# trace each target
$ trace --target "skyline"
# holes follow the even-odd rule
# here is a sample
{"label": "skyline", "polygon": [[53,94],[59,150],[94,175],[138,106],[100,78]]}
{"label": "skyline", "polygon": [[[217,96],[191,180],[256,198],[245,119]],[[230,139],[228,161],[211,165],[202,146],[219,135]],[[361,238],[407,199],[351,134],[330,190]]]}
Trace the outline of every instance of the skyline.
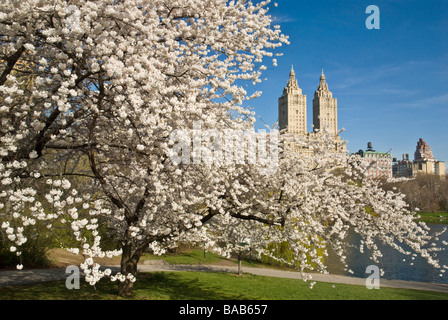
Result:
{"label": "skyline", "polygon": [[[419,138],[423,138],[431,147],[437,160],[448,162],[448,22],[448,2],[440,0],[429,2],[413,0],[376,1],[372,2],[343,0],[339,1],[324,0],[317,2],[279,0],[271,3],[269,13],[274,19],[273,25],[279,24],[283,33],[289,36],[290,45],[281,47],[278,51],[284,55],[276,58],[279,65],[275,68],[269,60],[263,62],[268,68],[261,78],[267,79],[253,89],[263,91],[262,96],[243,104],[253,107],[257,118],[256,129],[263,129],[265,123],[271,127],[278,119],[278,100],[287,82],[292,64],[300,87],[307,96],[307,115],[308,131],[312,132],[312,100],[323,68],[329,88],[338,100],[338,129],[346,128],[341,136],[347,142],[347,149],[351,153],[367,149],[367,142],[372,142],[374,149],[383,152],[391,151],[392,157],[399,159],[407,152],[412,160]],[[372,4],[380,8],[380,30],[368,30],[365,23],[367,18],[366,8]]]}

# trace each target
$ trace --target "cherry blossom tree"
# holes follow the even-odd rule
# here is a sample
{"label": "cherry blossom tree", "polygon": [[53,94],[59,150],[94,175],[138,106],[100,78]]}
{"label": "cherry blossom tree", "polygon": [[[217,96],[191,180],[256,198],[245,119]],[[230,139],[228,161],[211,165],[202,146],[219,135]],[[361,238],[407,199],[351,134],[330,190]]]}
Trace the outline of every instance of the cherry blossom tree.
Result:
{"label": "cherry blossom tree", "polygon": [[[365,179],[360,161],[331,151],[332,139],[323,132],[309,155],[296,156],[281,147],[289,137],[281,134],[278,161],[273,171],[266,175],[265,163],[254,161],[208,161],[207,147],[219,145],[218,133],[250,131],[254,123],[254,112],[242,106],[242,101],[259,96],[259,92],[249,93],[246,84],[259,84],[266,58],[272,58],[280,46],[289,42],[268,14],[269,1],[173,0],[86,1],[36,0],[21,2],[5,0],[0,9],[0,118],[2,122],[0,141],[0,210],[1,228],[11,242],[10,250],[20,256],[20,247],[27,241],[24,230],[43,223],[58,236],[65,231],[73,238],[68,244],[61,239],[61,246],[86,257],[81,266],[89,283],[93,285],[105,276],[118,283],[120,295],[131,295],[140,257],[146,250],[159,254],[183,241],[205,241],[209,248],[226,255],[241,249],[241,243],[249,239],[253,251],[281,259],[268,249],[270,244],[287,241],[293,254],[292,264],[302,271],[311,269],[326,272],[320,251],[331,245],[344,258],[344,237],[351,228],[363,237],[362,247],[373,249],[373,258],[379,257],[376,240],[388,242],[399,250],[403,250],[394,240],[404,243],[438,267],[437,262],[425,246],[430,239],[424,225],[417,224],[399,193],[383,191],[377,181]],[[173,161],[173,155],[189,148],[179,149],[172,132],[191,132],[191,163]],[[100,267],[95,258],[121,255],[121,269],[118,275]],[[249,140],[245,148],[238,144],[229,151],[242,152],[262,140]],[[104,245],[105,234],[115,240],[116,248]],[[196,131],[214,133],[204,137]]]}
{"label": "cherry blossom tree", "polygon": [[[410,262],[417,254],[425,258],[430,265],[440,270],[440,276],[444,276],[448,266],[438,264],[437,256],[445,250],[446,243],[438,243],[438,234],[430,236],[429,229],[426,224],[418,221],[418,214],[410,211],[404,195],[396,190],[385,191],[382,180],[369,178],[366,174],[371,163],[367,163],[357,155],[349,155],[335,151],[334,138],[324,130],[312,141],[294,136],[282,135],[281,145],[302,144],[307,147],[307,152],[295,153],[285,151],[279,160],[278,170],[275,175],[264,175],[257,171],[255,166],[246,166],[232,176],[226,175],[226,189],[214,203],[220,202],[224,214],[218,215],[200,230],[203,238],[207,237],[217,253],[224,254],[247,251],[249,242],[252,253],[267,256],[284,264],[294,267],[301,272],[304,279],[311,279],[310,271],[327,273],[326,259],[330,249],[338,256],[350,273],[350,264],[345,260],[349,251],[354,245],[361,253],[369,254],[373,263],[379,264],[382,254],[379,244],[388,245],[409,257]],[[360,243],[353,243],[349,237],[349,232],[354,232],[360,236]],[[281,245],[288,250],[288,257],[280,255],[275,244]]]}
{"label": "cherry blossom tree", "polygon": [[[217,186],[212,183],[219,172],[178,167],[172,164],[168,156],[173,143],[168,138],[171,131],[180,128],[191,128],[194,121],[200,121],[203,129],[214,128],[246,129],[254,123],[253,112],[241,106],[242,101],[249,98],[243,83],[258,83],[265,66],[261,64],[264,57],[272,57],[274,50],[287,40],[267,15],[269,0],[254,4],[247,1],[107,1],[29,1],[18,6],[16,1],[4,1],[0,14],[2,66],[0,80],[2,96],[0,113],[1,121],[2,226],[16,246],[10,246],[14,251],[24,243],[23,228],[41,222],[51,225],[56,221],[70,227],[80,247],[71,250],[88,258],[83,266],[92,285],[104,275],[93,261],[96,256],[122,254],[121,274],[113,279],[121,280],[120,294],[130,293],[139,256],[150,247],[156,252],[173,243],[179,235],[206,222],[212,215],[204,215],[201,207]],[[103,216],[121,245],[121,250],[102,251],[98,229],[98,218]],[[88,170],[78,165],[80,161],[88,164]],[[25,79],[30,85],[23,86]]]}

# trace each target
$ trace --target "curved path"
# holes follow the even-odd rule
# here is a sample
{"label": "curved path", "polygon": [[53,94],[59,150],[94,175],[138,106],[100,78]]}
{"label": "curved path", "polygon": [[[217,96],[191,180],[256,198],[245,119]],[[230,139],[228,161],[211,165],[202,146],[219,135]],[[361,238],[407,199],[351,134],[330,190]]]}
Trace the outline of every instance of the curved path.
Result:
{"label": "curved path", "polygon": [[[70,275],[65,273],[65,269],[30,269],[26,270],[16,270],[0,271],[0,287],[25,285],[65,279]],[[237,266],[209,265],[147,265],[143,264],[138,266],[138,272],[144,272],[167,271],[190,271],[213,272],[230,272],[237,273]],[[431,291],[448,293],[448,284],[442,284],[380,279],[380,287],[387,287]],[[364,286],[366,282],[365,278],[360,278],[337,275],[322,274],[312,273],[312,281],[316,281]],[[301,279],[301,273],[297,272],[263,268],[243,267],[242,272],[263,276],[288,278],[295,279]],[[118,266],[111,266],[111,268],[117,268],[118,271]]]}

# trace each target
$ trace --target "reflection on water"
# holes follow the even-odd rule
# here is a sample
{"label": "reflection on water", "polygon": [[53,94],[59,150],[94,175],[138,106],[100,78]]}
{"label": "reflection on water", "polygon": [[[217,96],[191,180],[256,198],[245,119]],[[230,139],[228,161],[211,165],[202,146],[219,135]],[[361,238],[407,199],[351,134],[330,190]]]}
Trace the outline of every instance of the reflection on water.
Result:
{"label": "reflection on water", "polygon": [[[417,256],[412,260],[412,255],[406,256],[386,245],[378,245],[383,254],[378,265],[385,272],[382,278],[392,280],[420,281],[424,282],[443,283],[448,284],[448,271],[440,278],[440,270],[435,268],[427,263],[425,259]],[[327,261],[328,271],[332,274],[347,275],[357,277],[366,278],[370,273],[366,275],[366,268],[370,265],[375,264],[369,257],[367,250],[364,254],[361,254],[358,249],[354,248],[347,253],[347,260],[349,267],[353,272],[352,274],[345,271],[342,264],[334,253],[330,252]],[[439,252],[437,258],[441,266],[448,265],[448,253],[446,249]],[[431,229],[431,234],[439,232],[448,225],[428,224]],[[440,236],[437,245],[444,246],[440,243],[444,240],[448,242],[448,230]],[[359,243],[359,236],[355,234],[349,235],[350,243]]]}

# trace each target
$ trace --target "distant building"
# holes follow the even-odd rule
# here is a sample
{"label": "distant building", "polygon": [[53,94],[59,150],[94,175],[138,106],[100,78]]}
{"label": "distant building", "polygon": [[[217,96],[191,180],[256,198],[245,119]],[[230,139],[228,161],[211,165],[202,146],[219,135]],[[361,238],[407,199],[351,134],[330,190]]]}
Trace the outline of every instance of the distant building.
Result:
{"label": "distant building", "polygon": [[421,137],[417,143],[416,150],[414,156],[414,162],[413,175],[415,176],[419,174],[432,174],[440,176],[445,176],[445,163],[434,158],[433,153],[429,145],[428,145]]}
{"label": "distant building", "polygon": [[394,158],[393,173],[394,177],[415,177],[420,174],[427,174],[436,175],[441,177],[445,177],[445,162],[435,159],[432,151],[429,145],[421,138],[417,142],[416,150],[414,154],[414,158],[413,162],[409,161],[409,155],[403,156],[403,160],[397,161]]}
{"label": "distant building", "polygon": [[409,154],[403,154],[402,156],[402,160],[397,161],[396,157],[393,160],[392,172],[394,177],[412,177],[413,175],[413,162],[409,160]]}
{"label": "distant building", "polygon": [[372,148],[372,144],[370,141],[367,146],[367,150],[359,150],[356,154],[360,155],[366,162],[367,166],[367,176],[374,178],[388,178],[392,177],[392,158],[390,152],[380,152],[376,151]]}
{"label": "distant building", "polygon": [[314,132],[307,132],[307,97],[299,86],[292,67],[287,84],[283,91],[283,95],[278,100],[278,104],[279,126],[280,130],[286,129],[288,133],[301,137],[304,143],[288,143],[288,149],[299,154],[308,154],[313,152],[311,146],[314,142],[318,141],[319,133],[325,127],[333,137],[335,152],[346,152],[346,144],[338,134],[337,107],[337,99],[333,97],[332,92],[329,91],[325,76],[322,70],[318,87],[314,94],[313,105],[313,122]]}

